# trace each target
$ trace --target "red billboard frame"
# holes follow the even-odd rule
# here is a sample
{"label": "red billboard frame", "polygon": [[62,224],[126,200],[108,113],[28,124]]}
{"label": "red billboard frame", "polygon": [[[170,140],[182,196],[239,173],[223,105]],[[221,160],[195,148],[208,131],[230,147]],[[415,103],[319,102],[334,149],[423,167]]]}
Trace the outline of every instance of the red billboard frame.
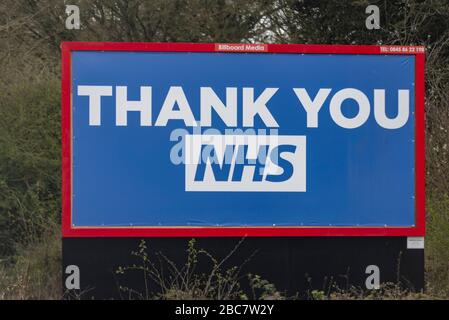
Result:
{"label": "red billboard frame", "polygon": [[[329,236],[425,236],[425,113],[424,104],[425,90],[424,86],[425,74],[425,48],[421,46],[386,46],[364,45],[312,45],[290,44],[225,44],[203,43],[138,43],[116,42],[63,42],[61,46],[62,54],[62,120],[61,124],[62,136],[62,233],[63,237],[241,237],[245,236],[256,237]],[[358,54],[381,55],[398,54],[415,56],[415,225],[411,227],[306,227],[302,226],[294,227],[190,227],[186,226],[172,227],[78,227],[72,226],[72,124],[71,51],[131,51],[166,52],[220,52],[305,54]]]}

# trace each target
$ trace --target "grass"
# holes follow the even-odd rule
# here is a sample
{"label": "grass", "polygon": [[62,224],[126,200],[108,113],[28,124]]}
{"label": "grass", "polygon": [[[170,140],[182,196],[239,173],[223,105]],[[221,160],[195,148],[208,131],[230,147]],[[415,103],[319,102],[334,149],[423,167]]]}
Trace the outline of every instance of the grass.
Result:
{"label": "grass", "polygon": [[25,247],[18,247],[16,255],[7,260],[0,260],[0,300],[5,299],[12,299],[16,300],[27,299],[45,299],[50,300],[62,298],[62,290],[61,279],[62,275],[61,246],[60,231],[56,225],[53,231],[42,237],[40,241],[32,245]]}
{"label": "grass", "polygon": [[449,195],[438,196],[429,196],[427,200],[427,230],[425,250],[426,260],[425,259],[426,273],[427,293],[434,296],[449,298]]}

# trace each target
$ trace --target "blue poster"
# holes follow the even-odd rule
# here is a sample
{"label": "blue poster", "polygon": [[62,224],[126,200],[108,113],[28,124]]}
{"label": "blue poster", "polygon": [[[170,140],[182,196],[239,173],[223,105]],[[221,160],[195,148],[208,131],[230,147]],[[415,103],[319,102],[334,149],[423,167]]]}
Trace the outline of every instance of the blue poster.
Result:
{"label": "blue poster", "polygon": [[98,226],[116,227],[131,226],[389,226],[412,227],[415,222],[415,162],[414,133],[415,87],[415,55],[295,54],[74,51],[72,55],[72,224],[77,227]]}

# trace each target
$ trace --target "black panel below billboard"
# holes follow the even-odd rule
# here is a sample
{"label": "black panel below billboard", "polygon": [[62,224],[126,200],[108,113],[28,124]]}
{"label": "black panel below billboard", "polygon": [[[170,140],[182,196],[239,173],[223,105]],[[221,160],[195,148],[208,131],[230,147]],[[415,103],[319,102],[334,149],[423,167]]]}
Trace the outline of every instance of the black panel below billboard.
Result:
{"label": "black panel below billboard", "polygon": [[[328,291],[333,285],[343,289],[353,286],[366,289],[366,279],[372,273],[366,273],[368,266],[378,266],[380,283],[399,283],[408,288],[419,292],[424,286],[424,249],[407,249],[407,237],[303,237],[301,238],[247,238],[243,240],[238,238],[197,238],[195,247],[204,249],[219,260],[229,255],[239,242],[242,242],[235,251],[223,264],[223,270],[242,265],[241,274],[256,274],[274,284],[279,291],[290,297],[298,293],[300,297],[307,297],[312,290]],[[131,252],[137,251],[142,238],[63,238],[63,279],[67,279],[66,268],[70,265],[78,266],[80,275],[80,290],[76,290],[67,297],[77,296],[86,299],[128,299],[130,294],[119,287],[126,287],[141,293],[145,292],[145,287],[151,291],[159,291],[157,283],[150,281],[145,286],[143,272],[138,270],[130,270],[122,274],[116,272],[120,268],[134,265],[141,266],[143,260]],[[145,238],[150,261],[153,261],[160,271],[158,256],[163,261],[163,256],[154,254],[160,252],[181,269],[187,262],[187,248],[190,238]],[[196,273],[210,273],[212,266],[211,261],[200,254]],[[243,276],[241,282],[242,288],[248,292],[248,298],[252,298],[252,293],[249,289],[247,277]],[[163,262],[162,267],[165,276],[169,275],[169,266]]]}

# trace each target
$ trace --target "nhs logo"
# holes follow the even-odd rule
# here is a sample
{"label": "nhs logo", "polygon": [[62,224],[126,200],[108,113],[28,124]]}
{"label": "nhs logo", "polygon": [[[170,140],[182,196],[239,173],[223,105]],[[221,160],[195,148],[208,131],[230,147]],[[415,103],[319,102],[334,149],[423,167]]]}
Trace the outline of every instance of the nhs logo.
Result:
{"label": "nhs logo", "polygon": [[252,135],[185,135],[185,190],[189,192],[206,191],[251,192],[255,191],[276,192],[306,192],[306,136]]}

